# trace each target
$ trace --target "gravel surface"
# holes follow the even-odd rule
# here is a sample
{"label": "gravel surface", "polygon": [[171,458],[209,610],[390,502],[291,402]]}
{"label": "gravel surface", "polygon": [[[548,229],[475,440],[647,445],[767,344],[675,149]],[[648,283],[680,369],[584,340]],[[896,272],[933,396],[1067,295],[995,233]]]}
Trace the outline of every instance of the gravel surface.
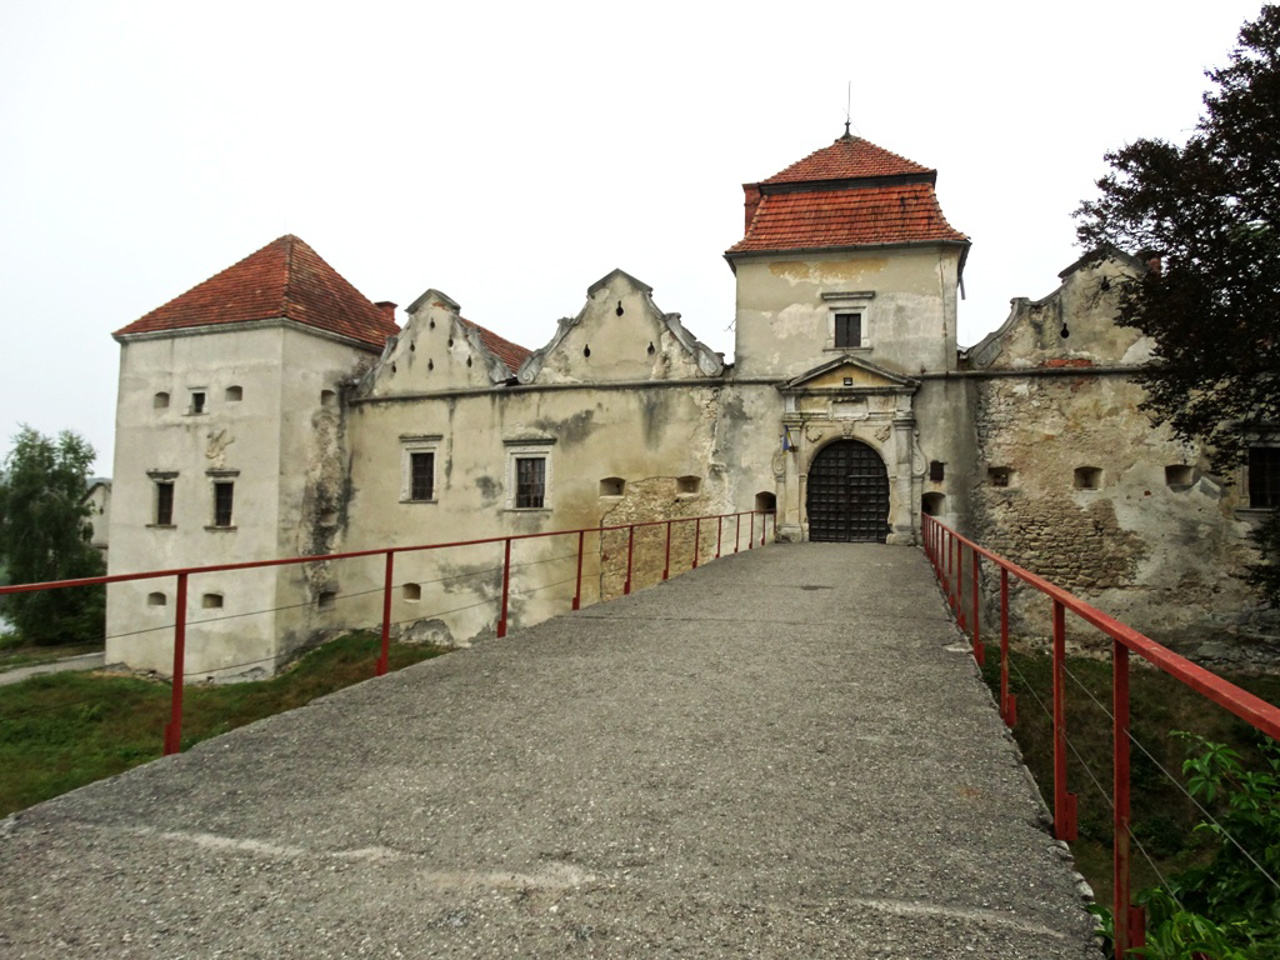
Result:
{"label": "gravel surface", "polygon": [[1044,809],[955,629],[921,551],[902,546],[797,544],[739,553],[653,588],[371,681],[0,821],[0,957],[520,957],[1099,958],[1068,854],[1048,834]]}

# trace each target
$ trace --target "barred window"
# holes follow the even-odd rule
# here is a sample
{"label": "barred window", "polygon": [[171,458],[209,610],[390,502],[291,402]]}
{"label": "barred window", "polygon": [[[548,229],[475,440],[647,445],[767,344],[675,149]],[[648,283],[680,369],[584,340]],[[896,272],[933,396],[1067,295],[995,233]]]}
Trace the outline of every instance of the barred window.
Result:
{"label": "barred window", "polygon": [[516,466],[516,508],[543,508],[545,500],[546,457],[518,457],[515,462]]}
{"label": "barred window", "polygon": [[409,456],[410,460],[410,484],[409,499],[416,501],[428,501],[434,499],[434,452],[411,452]]}
{"label": "barred window", "polygon": [[154,523],[159,526],[173,526],[174,485],[172,481],[156,482],[155,516]]}
{"label": "barred window", "polygon": [[214,482],[214,527],[232,527],[234,489],[234,482],[226,481]]}
{"label": "barred window", "polygon": [[1253,447],[1249,450],[1248,473],[1249,506],[1256,508],[1273,509],[1280,508],[1280,447]]}

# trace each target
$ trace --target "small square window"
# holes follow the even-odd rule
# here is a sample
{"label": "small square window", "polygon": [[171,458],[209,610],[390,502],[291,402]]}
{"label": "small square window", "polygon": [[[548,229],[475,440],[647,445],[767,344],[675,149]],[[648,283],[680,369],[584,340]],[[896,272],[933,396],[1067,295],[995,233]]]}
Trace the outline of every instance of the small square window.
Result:
{"label": "small square window", "polygon": [[936,483],[943,482],[945,475],[945,466],[944,462],[936,461],[930,461],[929,466],[929,480]]}
{"label": "small square window", "polygon": [[997,487],[1004,488],[1010,485],[1012,470],[1008,467],[990,467],[988,470],[988,480],[993,487]]}
{"label": "small square window", "polygon": [[836,313],[835,318],[835,330],[834,345],[838,348],[857,348],[863,346],[862,325],[862,313]]}
{"label": "small square window", "polygon": [[190,393],[190,399],[189,412],[192,414],[203,414],[206,410],[206,392],[202,389],[200,390],[192,390]]}
{"label": "small square window", "polygon": [[1259,447],[1250,447],[1248,465],[1248,481],[1249,503],[1252,508],[1271,509],[1280,508],[1280,447]]}
{"label": "small square window", "polygon": [[1074,472],[1074,488],[1084,490],[1095,490],[1100,488],[1102,484],[1103,472],[1101,468],[1093,467],[1077,467]]}

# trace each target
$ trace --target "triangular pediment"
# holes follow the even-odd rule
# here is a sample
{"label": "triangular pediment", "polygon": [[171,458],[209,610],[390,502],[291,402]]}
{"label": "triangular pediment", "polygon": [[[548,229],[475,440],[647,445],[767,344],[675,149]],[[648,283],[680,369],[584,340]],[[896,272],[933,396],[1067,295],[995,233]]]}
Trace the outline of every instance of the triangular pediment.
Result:
{"label": "triangular pediment", "polygon": [[805,392],[827,390],[869,390],[901,392],[913,392],[919,385],[919,381],[900,375],[852,354],[844,354],[778,385],[778,389],[784,393]]}

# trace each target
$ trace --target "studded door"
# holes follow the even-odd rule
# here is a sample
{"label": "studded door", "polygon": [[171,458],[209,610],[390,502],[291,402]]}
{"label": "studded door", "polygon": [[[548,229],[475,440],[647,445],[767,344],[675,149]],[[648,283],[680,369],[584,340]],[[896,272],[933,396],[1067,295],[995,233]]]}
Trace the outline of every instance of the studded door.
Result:
{"label": "studded door", "polygon": [[870,447],[856,440],[844,440],[830,444],[818,453],[809,469],[807,491],[807,510],[809,525],[809,539],[813,541],[869,542],[885,542],[888,533],[889,489],[886,467],[878,454]]}

